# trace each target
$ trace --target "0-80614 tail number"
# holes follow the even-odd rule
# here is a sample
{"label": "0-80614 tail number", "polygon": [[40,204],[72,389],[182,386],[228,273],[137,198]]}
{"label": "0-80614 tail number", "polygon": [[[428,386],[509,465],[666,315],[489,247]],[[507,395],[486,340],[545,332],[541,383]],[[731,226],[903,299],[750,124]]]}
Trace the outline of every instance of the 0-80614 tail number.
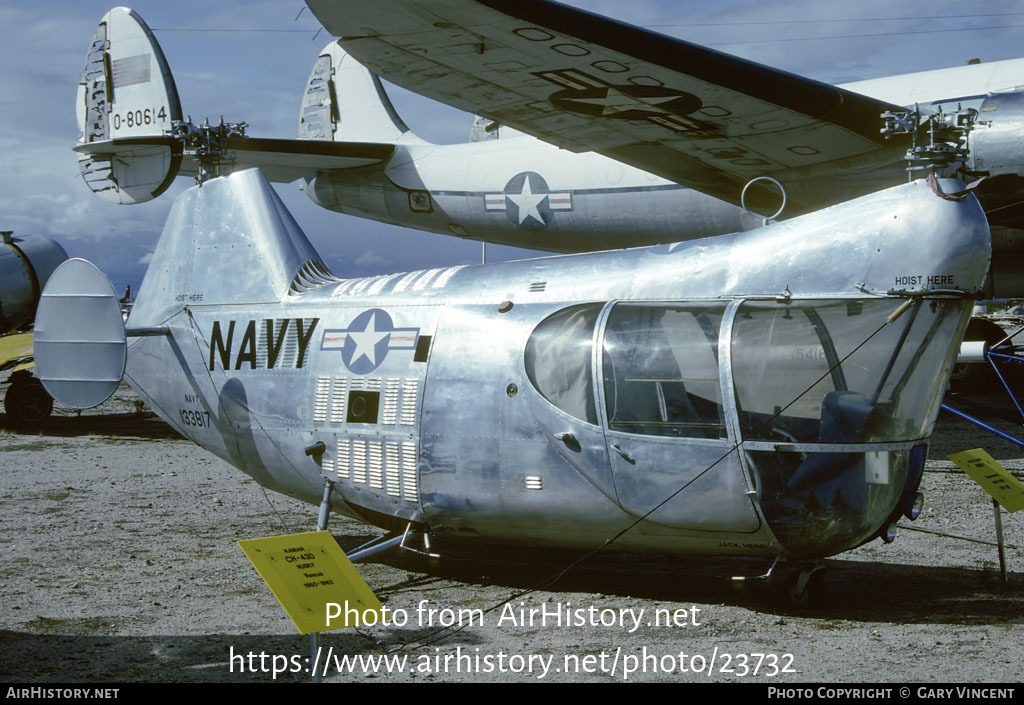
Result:
{"label": "0-80614 tail number", "polygon": [[127,111],[123,116],[120,112],[115,112],[110,116],[111,124],[115,130],[119,130],[123,127],[132,128],[164,122],[167,120],[166,106],[161,106],[158,110],[151,108],[132,110]]}

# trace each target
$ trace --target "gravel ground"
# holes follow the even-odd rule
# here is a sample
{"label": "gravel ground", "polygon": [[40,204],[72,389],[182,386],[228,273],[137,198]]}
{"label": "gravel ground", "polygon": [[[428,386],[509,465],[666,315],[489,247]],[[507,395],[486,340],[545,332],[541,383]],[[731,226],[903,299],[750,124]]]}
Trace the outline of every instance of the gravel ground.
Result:
{"label": "gravel ground", "polygon": [[[1009,585],[1001,586],[996,547],[901,528],[893,545],[874,542],[825,562],[825,602],[800,611],[781,606],[778,586],[764,581],[731,582],[727,576],[764,572],[764,562],[598,555],[544,589],[520,596],[455,633],[439,634],[426,622],[487,609],[561,571],[576,555],[502,550],[449,554],[441,561],[393,553],[360,565],[360,572],[393,614],[408,616],[407,624],[324,633],[320,653],[332,655],[326,681],[669,681],[1021,683],[1024,667],[1020,626],[1024,619],[1024,512],[1003,515]],[[91,414],[57,414],[39,432],[23,434],[0,423],[0,522],[2,622],[0,626],[0,677],[13,682],[135,682],[308,681],[309,637],[301,637],[234,541],[313,528],[317,508],[266,492],[240,472],[181,438],[123,390]],[[944,459],[950,452],[982,446],[1019,474],[1024,460],[1013,446],[944,416],[939,422],[923,484],[927,507],[913,527],[994,541],[993,513],[989,496]],[[585,621],[623,617],[626,625],[521,624],[520,609],[574,610]],[[347,550],[381,532],[352,520],[332,516],[331,530]],[[393,648],[392,659],[405,659],[403,673],[365,662],[334,663],[342,657],[380,657]],[[655,611],[676,618],[672,626],[654,626]]]}

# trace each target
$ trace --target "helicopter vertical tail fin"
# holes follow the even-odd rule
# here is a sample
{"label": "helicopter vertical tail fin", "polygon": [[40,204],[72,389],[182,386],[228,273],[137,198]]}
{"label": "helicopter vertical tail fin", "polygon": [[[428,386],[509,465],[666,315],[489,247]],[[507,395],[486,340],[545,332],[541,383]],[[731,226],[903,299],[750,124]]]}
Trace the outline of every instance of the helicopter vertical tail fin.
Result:
{"label": "helicopter vertical tail fin", "polygon": [[332,42],[321,52],[314,65],[304,93],[299,117],[298,134],[299,139],[357,142],[394,143],[416,137],[398,115],[386,93],[380,79],[350,55],[336,42]]}
{"label": "helicopter vertical tail fin", "polygon": [[159,326],[184,308],[230,303],[259,304],[276,303],[336,280],[270,184],[259,169],[250,169],[212,180],[188,190],[176,199],[151,260],[131,313],[130,324],[137,327]]}

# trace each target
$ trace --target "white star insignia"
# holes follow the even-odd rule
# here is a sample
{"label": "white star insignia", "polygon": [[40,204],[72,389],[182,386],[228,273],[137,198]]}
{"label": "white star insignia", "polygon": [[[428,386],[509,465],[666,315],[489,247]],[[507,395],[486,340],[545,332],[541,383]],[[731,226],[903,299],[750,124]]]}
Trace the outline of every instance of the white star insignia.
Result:
{"label": "white star insignia", "polygon": [[545,222],[538,209],[539,204],[548,197],[548,194],[533,194],[531,190],[529,175],[524,178],[522,191],[518,194],[506,194],[508,199],[512,200],[517,206],[519,210],[519,217],[518,224],[522,224],[527,217],[532,217],[543,225]]}
{"label": "white star insignia", "polygon": [[635,110],[640,110],[668,114],[668,112],[654,107],[660,104],[675,100],[680,97],[676,95],[638,99],[613,88],[608,88],[605,96],[600,98],[572,98],[573,102],[594,104],[602,107],[602,116],[610,115]]}
{"label": "white star insignia", "polygon": [[360,357],[366,357],[372,365],[376,366],[377,363],[375,353],[376,346],[381,340],[390,335],[390,331],[377,331],[375,328],[376,314],[372,314],[364,330],[359,332],[349,331],[348,334],[349,338],[355,342],[356,346],[349,363],[350,366],[356,363]]}

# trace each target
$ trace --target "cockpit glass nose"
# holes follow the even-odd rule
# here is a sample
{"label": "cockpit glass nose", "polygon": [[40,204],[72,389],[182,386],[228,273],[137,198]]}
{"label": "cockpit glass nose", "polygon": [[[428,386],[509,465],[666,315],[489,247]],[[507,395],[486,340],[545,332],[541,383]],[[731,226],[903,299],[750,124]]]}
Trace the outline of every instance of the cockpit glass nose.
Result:
{"label": "cockpit glass nose", "polygon": [[801,442],[879,442],[920,439],[933,417],[949,362],[950,346],[944,344],[953,338],[963,310],[962,302],[927,301],[916,304],[895,321],[887,324],[887,318],[901,303],[890,299],[865,300],[770,302],[745,302],[739,310],[733,329],[732,358],[741,432],[744,439]]}
{"label": "cockpit glass nose", "polygon": [[834,301],[746,302],[739,308],[733,327],[732,356],[737,405],[746,462],[757,486],[762,510],[773,532],[792,556],[817,556],[838,553],[871,538],[888,519],[905,487],[911,446],[929,433],[967,309],[965,301],[918,301],[892,322],[888,319],[902,303],[892,299]]}

